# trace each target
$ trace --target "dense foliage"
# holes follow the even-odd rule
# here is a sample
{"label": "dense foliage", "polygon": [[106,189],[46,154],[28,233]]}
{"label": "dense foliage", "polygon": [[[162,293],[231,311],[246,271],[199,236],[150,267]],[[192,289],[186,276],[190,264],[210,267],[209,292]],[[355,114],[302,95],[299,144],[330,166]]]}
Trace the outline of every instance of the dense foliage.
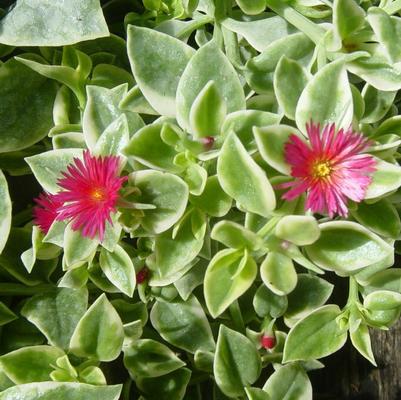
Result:
{"label": "dense foliage", "polygon": [[[401,269],[393,267],[401,233],[400,210],[401,167],[397,163],[401,132],[398,91],[401,87],[401,0],[115,0],[71,0],[65,1],[17,0],[0,11],[0,267],[0,400],[195,399],[304,400],[313,399],[308,372],[324,367],[320,359],[340,350],[347,340],[371,363],[375,363],[368,329],[389,329],[401,314]],[[31,216],[40,185],[45,193],[36,204],[36,219]],[[19,196],[10,198],[9,191],[28,196],[28,208]],[[15,192],[12,187],[20,182],[33,183]],[[346,280],[347,294],[337,286]]]}

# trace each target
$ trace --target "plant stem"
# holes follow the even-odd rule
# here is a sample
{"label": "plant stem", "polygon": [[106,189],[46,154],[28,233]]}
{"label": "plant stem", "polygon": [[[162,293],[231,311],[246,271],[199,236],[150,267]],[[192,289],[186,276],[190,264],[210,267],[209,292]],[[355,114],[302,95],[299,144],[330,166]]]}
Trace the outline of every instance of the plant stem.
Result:
{"label": "plant stem", "polygon": [[349,292],[346,307],[348,306],[359,302],[359,287],[357,282],[354,277],[350,276],[349,281]]}

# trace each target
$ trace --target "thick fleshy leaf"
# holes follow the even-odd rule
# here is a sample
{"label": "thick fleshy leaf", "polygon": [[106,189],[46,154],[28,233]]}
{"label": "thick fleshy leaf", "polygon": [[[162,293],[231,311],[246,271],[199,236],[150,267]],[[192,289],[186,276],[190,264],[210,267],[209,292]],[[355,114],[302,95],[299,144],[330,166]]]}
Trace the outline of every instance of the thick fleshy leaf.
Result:
{"label": "thick fleshy leaf", "polygon": [[0,169],[0,255],[6,244],[9,234],[11,226],[11,218],[12,206],[8,188],[7,182],[4,175]]}
{"label": "thick fleshy leaf", "polygon": [[124,154],[130,158],[131,157],[135,160],[149,167],[159,170],[164,170],[176,172],[180,170],[174,162],[177,153],[173,147],[167,144],[162,140],[161,135],[163,131],[163,124],[155,122],[140,129],[132,138],[124,150]]}
{"label": "thick fleshy leaf", "polygon": [[24,159],[26,160],[37,180],[46,191],[53,194],[57,193],[60,189],[56,182],[62,177],[61,173],[66,171],[68,165],[72,163],[74,157],[81,157],[82,153],[82,149],[57,149],[44,152]]}
{"label": "thick fleshy leaf", "polygon": [[137,378],[136,383],[139,388],[146,394],[146,399],[153,400],[168,399],[183,400],[191,375],[191,371],[186,368],[182,368],[165,375],[154,378]]}
{"label": "thick fleshy leaf", "polygon": [[174,352],[166,346],[152,339],[141,339],[132,344],[128,347],[124,348],[124,364],[133,377],[139,376],[144,378],[149,377],[156,377],[168,374],[184,366],[184,362],[178,358]]}
{"label": "thick fleshy leaf", "polygon": [[86,86],[87,100],[82,119],[82,127],[86,143],[90,149],[94,149],[98,140],[106,129],[123,114],[126,116],[130,135],[144,126],[144,122],[138,114],[130,111],[124,111],[119,108],[119,104],[127,92],[127,84],[123,84],[112,89],[108,89],[103,87],[90,85]]}
{"label": "thick fleshy leaf", "polygon": [[[223,99],[226,105],[228,114],[245,108],[245,99],[243,90],[237,74],[233,67],[226,57],[219,49],[214,42],[211,42],[201,47],[191,59],[184,71],[179,82],[177,90],[177,119],[181,127],[185,129],[190,129],[189,122],[190,110],[195,100],[207,83],[211,80],[215,82],[218,92]],[[176,71],[174,73],[176,77]]]}
{"label": "thick fleshy leaf", "polygon": [[394,164],[378,159],[375,167],[375,171],[372,175],[373,181],[369,186],[365,195],[365,199],[370,199],[379,197],[394,190],[398,189],[401,185],[401,168],[398,164]]}
{"label": "thick fleshy leaf", "polygon": [[296,287],[297,281],[297,276],[295,268],[291,258],[287,257],[287,256],[277,252],[270,252],[260,266],[260,271],[261,277],[266,286],[277,295],[281,296],[290,293]]}
{"label": "thick fleshy leaf", "polygon": [[141,203],[153,205],[155,209],[144,210],[144,215],[141,221],[142,226],[148,231],[154,233],[161,233],[167,230],[175,224],[183,216],[188,200],[188,186],[181,178],[173,174],[150,170],[136,171],[132,177],[133,184],[142,192],[139,198]]}
{"label": "thick fleshy leaf", "polygon": [[286,311],[288,304],[287,296],[282,296],[278,295],[273,292],[263,284],[257,290],[253,299],[253,306],[257,314],[261,317],[271,316],[273,318],[277,318],[283,315]]}
{"label": "thick fleshy leaf", "polygon": [[150,316],[152,324],[161,336],[169,343],[190,353],[194,353],[198,350],[209,351],[214,351],[215,344],[210,326],[202,307],[196,297],[192,295],[185,301],[176,298],[176,300],[169,302],[156,302],[152,309]]}
{"label": "thick fleshy leaf", "polygon": [[123,325],[119,316],[104,294],[102,294],[91,306],[80,320],[72,336],[70,343],[71,352],[81,357],[88,357],[96,359],[100,361],[111,361],[115,359],[119,356],[122,347],[124,336]]}
{"label": "thick fleshy leaf", "polygon": [[[56,86],[53,82],[38,74],[14,59],[10,59],[0,65],[0,96],[2,100],[0,112],[0,118],[2,122],[0,126],[0,153],[14,151],[26,148],[39,141],[46,136],[49,130],[53,125],[52,116],[53,104],[56,94]],[[0,22],[0,26],[4,20],[3,18]],[[36,55],[34,59],[40,59]]]}
{"label": "thick fleshy leaf", "polygon": [[236,2],[240,8],[245,14],[252,15],[256,15],[262,13],[265,9],[266,8],[266,4],[265,0],[236,0]]}
{"label": "thick fleshy leaf", "polygon": [[301,65],[296,61],[283,56],[277,65],[274,75],[274,91],[278,102],[288,119],[295,120],[295,115],[297,104],[302,92],[309,80],[309,76]]}
{"label": "thick fleshy leaf", "polygon": [[353,346],[357,349],[359,353],[372,363],[375,367],[377,365],[374,356],[371,344],[370,336],[368,327],[364,324],[360,324],[357,330],[350,332],[350,336]]}
{"label": "thick fleshy leaf", "polygon": [[362,92],[365,108],[364,114],[361,122],[366,123],[374,123],[380,121],[386,114],[392,105],[397,91],[381,91],[369,85],[366,85]]}
{"label": "thick fleshy leaf", "polygon": [[87,40],[91,40],[102,37],[109,36],[108,28],[102,12],[99,0],[88,0],[84,2],[77,0],[71,0],[60,4],[54,3],[49,3],[33,0],[19,0],[16,4],[2,19],[0,23],[0,43],[15,46],[63,46]]}
{"label": "thick fleshy leaf", "polygon": [[178,83],[182,74],[189,61],[195,52],[192,48],[181,41],[169,35],[151,29],[133,26],[128,26],[128,53],[133,73],[140,89],[144,96],[153,108],[161,114],[161,115],[175,117],[176,113],[176,103],[175,99]]}
{"label": "thick fleshy leaf", "polygon": [[236,135],[233,133],[227,137],[221,150],[217,165],[217,172],[220,183],[224,191],[232,197],[247,211],[255,213],[267,217],[276,206],[276,201],[273,189],[264,171],[256,163],[247,152],[242,144]]}
{"label": "thick fleshy leaf", "polygon": [[286,240],[298,246],[302,246],[311,244],[315,242],[319,238],[320,234],[320,229],[315,217],[309,216],[287,215],[282,218],[277,225],[275,231],[275,235],[281,239]]}
{"label": "thick fleshy leaf", "polygon": [[79,289],[59,288],[50,292],[36,295],[30,298],[24,305],[20,313],[37,327],[46,337],[49,343],[64,349],[68,349],[71,337],[75,329],[77,324],[87,309],[88,297],[88,293],[86,288]]}
{"label": "thick fleshy leaf", "polygon": [[111,155],[119,155],[124,147],[128,144],[129,138],[129,131],[128,122],[126,116],[122,114],[106,128],[99,138],[94,149],[95,154],[104,156]]}
{"label": "thick fleshy leaf", "polygon": [[269,165],[285,175],[290,175],[291,170],[290,165],[286,162],[284,157],[285,151],[284,152],[285,145],[289,140],[289,136],[294,134],[302,138],[302,134],[295,128],[287,125],[272,125],[268,127],[255,127],[253,131],[260,155]]}
{"label": "thick fleshy leaf", "polygon": [[220,132],[220,130],[226,115],[226,106],[224,100],[220,94],[214,81],[209,81],[200,92],[194,101],[190,110],[189,120],[191,129],[191,131],[196,138],[211,136],[217,136]]}
{"label": "thick fleshy leaf", "polygon": [[[343,61],[339,60],[330,63],[317,72],[309,82],[303,91],[299,100],[296,110],[296,122],[298,127],[302,132],[306,133],[306,124],[312,120],[316,123],[320,123],[323,126],[329,123],[335,123],[337,128],[348,128],[352,122],[353,114],[353,106],[352,95],[347,75]],[[330,96],[326,95],[330,92]]]}
{"label": "thick fleshy leaf", "polygon": [[103,400],[118,400],[120,394],[122,389],[122,385],[108,386],[97,386],[80,383],[54,382],[44,382],[42,383],[33,383],[15,386],[8,389],[0,393],[0,400],[13,400],[17,399],[32,400],[54,400],[55,398],[73,400],[97,400],[101,398]]}
{"label": "thick fleshy leaf", "polygon": [[222,25],[226,28],[244,37],[252,47],[261,52],[265,50],[271,43],[294,32],[296,30],[282,18],[279,16],[272,16],[272,17],[247,21],[241,21],[231,18],[227,18],[222,21]]}
{"label": "thick fleshy leaf", "polygon": [[258,250],[263,244],[263,240],[257,235],[253,232],[245,228],[241,225],[231,221],[221,221],[214,226],[211,233],[211,238],[220,242],[230,248],[238,249],[242,248],[246,248],[250,250]]}
{"label": "thick fleshy leaf", "polygon": [[264,385],[263,390],[266,391],[272,400],[279,400],[283,399],[290,400],[312,400],[312,385],[306,373],[299,364],[291,364],[281,367],[272,374]]}
{"label": "thick fleshy leaf", "polygon": [[324,269],[335,271],[342,274],[349,274],[362,268],[378,262],[382,260],[394,251],[392,247],[379,237],[361,225],[354,222],[342,221],[335,221],[320,224],[321,234],[320,238],[313,244],[305,247],[307,253],[310,258],[315,264]]}
{"label": "thick fleshy leaf", "polygon": [[249,254],[240,250],[227,249],[219,252],[212,259],[206,271],[204,283],[204,293],[207,307],[211,315],[215,318],[221,314],[227,308],[250,287],[256,277],[257,271],[257,267],[255,262]]}
{"label": "thick fleshy leaf", "polygon": [[347,332],[340,329],[336,319],[340,315],[341,311],[337,305],[326,305],[316,310],[297,323],[290,331],[286,340],[284,350],[284,357],[283,361],[287,362],[299,360],[309,360],[321,358],[331,354],[337,351],[344,345],[347,338]]}
{"label": "thick fleshy leaf", "polygon": [[11,380],[16,384],[22,384],[34,382],[50,381],[50,373],[54,370],[53,366],[58,358],[63,356],[64,352],[56,347],[46,346],[27,346],[4,355],[0,357],[0,364],[2,369]]}
{"label": "thick fleshy leaf", "polygon": [[213,369],[216,382],[223,393],[230,397],[244,396],[244,387],[253,384],[259,376],[261,369],[261,359],[253,343],[245,336],[222,325],[221,324],[219,332]]}
{"label": "thick fleshy leaf", "polygon": [[364,25],[366,16],[364,10],[353,0],[334,0],[333,7],[333,18],[334,32],[342,41],[348,37],[354,32],[360,28]]}
{"label": "thick fleshy leaf", "polygon": [[99,263],[102,270],[111,283],[121,290],[125,294],[130,297],[132,297],[136,283],[136,276],[135,269],[130,257],[127,253],[121,246],[117,245],[112,253],[103,248],[100,254]]}

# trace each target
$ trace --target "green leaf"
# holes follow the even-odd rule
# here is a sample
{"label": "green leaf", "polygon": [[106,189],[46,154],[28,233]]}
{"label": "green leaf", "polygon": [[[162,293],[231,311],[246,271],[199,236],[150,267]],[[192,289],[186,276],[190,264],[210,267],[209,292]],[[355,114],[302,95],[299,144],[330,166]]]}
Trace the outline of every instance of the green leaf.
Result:
{"label": "green leaf", "polygon": [[389,163],[379,159],[376,159],[377,162],[375,166],[375,170],[372,175],[373,181],[368,187],[365,197],[365,199],[370,199],[379,197],[394,190],[398,189],[401,185],[401,167],[397,164]]}
{"label": "green leaf", "polygon": [[53,366],[58,358],[63,356],[64,352],[56,347],[44,346],[27,346],[4,355],[0,356],[0,364],[2,369],[11,380],[16,384],[21,384],[33,382],[40,382],[50,380],[49,374],[54,370]]}
{"label": "green leaf", "polygon": [[269,316],[273,318],[277,318],[283,315],[287,311],[288,303],[287,296],[282,296],[278,295],[273,292],[263,284],[257,289],[257,290],[253,299],[253,306],[256,312],[261,318]]}
{"label": "green leaf", "polygon": [[151,311],[150,318],[153,326],[161,336],[165,340],[172,345],[194,354],[197,350],[210,351],[214,351],[215,344],[210,326],[201,305],[195,296],[191,295],[187,301],[176,299],[170,302],[165,302],[157,301]]}
{"label": "green leaf", "polygon": [[375,366],[377,366],[372,349],[368,326],[364,324],[360,324],[357,330],[350,332],[350,336],[352,344],[357,349],[359,353],[372,363]]}
{"label": "green leaf", "polygon": [[381,91],[369,85],[366,85],[363,90],[362,93],[365,106],[365,111],[361,122],[366,123],[374,123],[380,121],[386,114],[392,105],[397,91]]}
{"label": "green leaf", "polygon": [[344,345],[347,338],[347,332],[340,329],[336,321],[337,317],[342,313],[337,305],[326,305],[312,312],[293,326],[288,335],[284,348],[284,356],[283,361],[287,362],[299,360],[311,360],[321,358],[331,354],[337,351]]}
{"label": "green leaf", "polygon": [[40,2],[29,0],[19,0],[12,9],[7,12],[0,22],[0,43],[15,46],[63,46],[87,40],[92,40],[101,37],[109,36],[109,31],[103,15],[99,0],[88,0],[84,2],[77,0],[72,0],[61,4]]}
{"label": "green leaf", "polygon": [[256,163],[247,152],[236,135],[233,133],[228,136],[223,145],[217,164],[217,172],[220,183],[224,191],[232,197],[247,211],[255,213],[262,216],[269,216],[271,212],[276,207],[276,201],[273,189],[264,171]]}
{"label": "green leaf", "polygon": [[128,347],[124,349],[124,365],[134,378],[138,376],[143,378],[163,376],[184,366],[186,364],[178,358],[173,351],[166,346],[152,339],[141,339],[132,344]]}
{"label": "green leaf", "polygon": [[231,132],[235,133],[247,150],[252,150],[254,147],[254,137],[252,131],[252,127],[263,127],[279,123],[281,116],[273,113],[256,110],[242,110],[229,114],[226,118],[223,124],[221,133],[224,137],[228,136]]}
{"label": "green leaf", "polygon": [[153,205],[155,209],[144,210],[144,215],[141,221],[142,226],[149,232],[158,234],[164,232],[174,225],[184,214],[188,199],[188,188],[186,183],[176,175],[152,170],[136,171],[130,178],[132,182],[141,192],[139,199],[141,203]]}
{"label": "green leaf", "polygon": [[280,220],[276,226],[275,231],[275,235],[279,238],[293,243],[298,246],[302,246],[311,244],[315,242],[320,236],[320,229],[318,224],[315,218],[311,216],[287,215]]}
{"label": "green leaf", "polygon": [[93,239],[83,236],[80,231],[76,231],[71,228],[71,221],[67,226],[65,230],[64,237],[64,253],[66,265],[69,267],[74,266],[78,263],[81,263],[90,260],[94,255],[98,246],[99,242],[97,239]]}
{"label": "green leaf", "polygon": [[135,269],[130,257],[124,249],[117,244],[114,251],[110,252],[105,249],[102,249],[100,254],[99,263],[102,270],[111,283],[121,290],[121,292],[132,298],[136,283],[136,276]]}
{"label": "green leaf", "polygon": [[[223,99],[226,105],[228,114],[245,108],[245,99],[243,90],[237,74],[235,70],[224,54],[220,51],[214,42],[210,42],[200,48],[190,60],[182,75],[178,85],[176,101],[177,107],[177,120],[182,128],[189,129],[189,120],[191,107],[201,91],[210,80],[214,81],[218,92]],[[176,76],[176,70],[173,75]]]}
{"label": "green leaf", "polygon": [[28,319],[32,323],[45,335],[49,343],[64,349],[68,349],[71,337],[75,329],[77,324],[87,309],[88,297],[88,293],[86,288],[78,289],[62,288],[58,288],[53,291],[33,296],[25,303],[21,311],[21,315]]}
{"label": "green leaf", "polygon": [[347,38],[356,31],[364,25],[366,16],[364,10],[353,0],[334,0],[333,7],[333,19],[334,31],[337,36],[342,40]]}
{"label": "green leaf", "polygon": [[19,318],[18,317],[18,316],[7,307],[4,303],[0,301],[0,326],[3,326]]}
{"label": "green leaf", "polygon": [[104,294],[102,294],[91,306],[80,320],[71,338],[70,345],[71,352],[80,357],[87,357],[103,361],[111,361],[115,359],[119,356],[122,347],[124,336],[123,325],[119,316]]}
{"label": "green leaf", "polygon": [[45,382],[41,383],[34,383],[16,386],[10,388],[0,393],[0,400],[13,400],[17,399],[32,400],[52,400],[56,399],[81,400],[97,400],[101,398],[103,400],[118,400],[122,389],[122,385],[106,386],[96,386],[80,383],[54,382]]}
{"label": "green leaf", "polygon": [[291,258],[287,257],[287,256],[277,252],[270,252],[260,266],[260,275],[265,285],[276,294],[280,296],[290,293],[296,287],[297,281],[297,276],[295,268]]}
{"label": "green leaf", "polygon": [[312,311],[319,307],[323,306],[325,302],[329,299],[333,291],[334,285],[319,277],[308,274],[298,274],[297,286],[295,288],[288,296],[288,307],[285,316],[291,319],[299,319],[304,317]]}
{"label": "green leaf", "polygon": [[128,28],[128,53],[132,70],[139,87],[144,96],[153,108],[161,115],[175,117],[176,113],[176,93],[180,78],[189,61],[194,54],[194,50],[183,42],[168,35],[154,30],[130,25]]}
{"label": "green leaf", "polygon": [[393,252],[393,248],[379,237],[361,225],[354,222],[342,221],[335,221],[320,224],[321,234],[320,238],[313,244],[305,247],[306,251],[312,262],[324,269],[338,272],[341,274],[349,274],[355,271],[380,261]]}
{"label": "green leaf", "polygon": [[238,397],[244,395],[244,387],[253,384],[257,379],[261,371],[261,359],[253,343],[245,336],[222,325],[221,324],[219,332],[213,369],[217,385],[221,389],[223,393],[230,397]]}
{"label": "green leaf", "polygon": [[138,114],[130,111],[124,111],[119,108],[119,104],[127,92],[127,84],[123,84],[112,89],[103,88],[103,87],[90,85],[86,86],[87,100],[82,119],[82,126],[85,140],[89,149],[94,149],[98,140],[106,129],[123,114],[127,117],[129,132],[131,135],[144,126],[144,122]]}
{"label": "green leaf", "polygon": [[[297,105],[296,112],[296,122],[298,127],[302,132],[306,133],[306,124],[312,120],[317,123],[323,126],[329,123],[335,123],[337,128],[348,128],[352,122],[353,114],[353,103],[351,90],[343,61],[339,60],[328,64],[317,72],[309,82],[303,91]],[[330,92],[330,96],[326,95]]]}
{"label": "green leaf", "polygon": [[30,167],[37,180],[46,191],[53,194],[57,193],[60,189],[57,183],[58,179],[62,178],[61,174],[67,170],[68,165],[72,163],[74,158],[80,158],[82,155],[82,149],[59,149],[55,150],[51,150],[30,157],[24,158]]}
{"label": "green leaf", "polygon": [[12,206],[7,183],[6,179],[4,175],[0,169],[0,255],[3,250],[6,244],[9,234],[11,226],[11,220]]}
{"label": "green leaf", "polygon": [[257,267],[255,262],[251,256],[246,252],[239,250],[227,249],[219,251],[212,259],[206,271],[204,282],[204,294],[207,307],[213,318],[215,318],[228,308],[230,304],[247,291],[252,284],[256,277],[257,271]]}
{"label": "green leaf", "polygon": [[236,2],[240,8],[245,14],[252,15],[256,15],[262,13],[265,9],[266,8],[266,4],[265,0],[236,0]]}
{"label": "green leaf", "polygon": [[370,204],[363,202],[359,204],[357,210],[351,212],[355,219],[360,223],[374,232],[382,236],[396,239],[399,237],[401,230],[401,223],[399,215],[394,205],[387,199],[383,199],[374,203]]}
{"label": "green leaf", "polygon": [[241,225],[231,221],[219,221],[213,228],[211,234],[211,238],[218,241],[222,243],[227,247],[237,249],[246,248],[250,250],[258,250],[263,244],[263,240],[257,235],[253,232],[245,228]]}
{"label": "green leaf", "polygon": [[245,387],[245,390],[248,400],[271,400],[270,396],[263,390],[259,388],[249,387]]}
{"label": "green leaf", "polygon": [[290,175],[291,169],[284,156],[285,152],[284,150],[286,143],[288,143],[290,135],[295,135],[302,138],[303,136],[296,128],[285,125],[272,125],[268,127],[254,128],[253,131],[258,149],[262,157],[269,165],[285,175]]}
{"label": "green leaf", "polygon": [[191,195],[190,198],[190,202],[197,207],[211,216],[216,217],[221,217],[227,214],[231,208],[232,204],[232,200],[222,189],[219,183],[217,175],[213,175],[215,176],[208,177],[203,192],[199,196]]}
{"label": "green leaf", "polygon": [[401,306],[401,294],[392,291],[384,290],[378,290],[367,295],[364,300],[364,307],[372,311],[385,310],[390,310]]}
{"label": "green leaf", "polygon": [[274,78],[273,82],[274,86],[274,91],[279,105],[288,119],[295,120],[295,115],[297,104],[302,92],[309,80],[309,76],[301,65],[296,61],[283,56],[278,63],[274,74]]}
{"label": "green leaf", "polygon": [[124,154],[130,158],[131,157],[135,160],[151,168],[176,172],[180,170],[174,162],[177,153],[173,147],[165,143],[161,138],[161,134],[165,128],[165,125],[156,122],[144,127],[134,134],[130,141],[124,150]]}
{"label": "green leaf", "polygon": [[401,268],[390,268],[392,269],[387,269],[383,271],[380,271],[375,274],[369,279],[367,287],[364,287],[364,290],[368,293],[377,290],[388,290],[400,293],[401,291]]}
{"label": "green leaf", "polygon": [[174,371],[169,374],[155,378],[138,378],[135,383],[146,395],[146,399],[153,400],[168,399],[181,400],[184,398],[191,375],[191,371],[186,368],[181,368],[181,369]]}
{"label": "green leaf", "polygon": [[[53,124],[52,116],[53,104],[56,94],[56,86],[53,82],[38,74],[14,59],[10,59],[0,65],[0,96],[2,100],[0,112],[0,153],[14,151],[29,147],[44,138]],[[0,26],[4,19],[0,20]],[[34,58],[40,59],[39,55]],[[0,27],[0,37],[2,32]]]}
{"label": "green leaf", "polygon": [[105,156],[110,155],[120,155],[121,151],[127,144],[129,140],[129,131],[128,122],[126,116],[122,114],[106,128],[99,138],[93,151],[94,154],[99,155]]}
{"label": "green leaf", "polygon": [[288,400],[312,400],[312,386],[306,373],[298,364],[292,364],[281,367],[272,374],[264,385],[263,390],[266,391],[272,400],[279,400],[283,399]]}
{"label": "green leaf", "polygon": [[401,61],[401,44],[396,40],[393,39],[401,33],[401,19],[397,17],[392,17],[386,13],[383,9],[376,7],[369,7],[367,18],[372,28],[378,41],[382,46],[388,56],[390,63],[395,63]]}
{"label": "green leaf", "polygon": [[224,120],[226,115],[226,105],[218,90],[216,83],[211,80],[203,88],[195,99],[190,110],[189,119],[191,130],[195,138],[211,136],[217,136],[220,132]]}

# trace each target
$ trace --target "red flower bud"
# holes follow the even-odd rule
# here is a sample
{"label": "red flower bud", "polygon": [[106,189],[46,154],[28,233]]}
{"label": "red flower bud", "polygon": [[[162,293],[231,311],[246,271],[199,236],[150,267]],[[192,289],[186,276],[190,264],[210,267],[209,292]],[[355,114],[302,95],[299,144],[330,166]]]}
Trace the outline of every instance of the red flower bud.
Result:
{"label": "red flower bud", "polygon": [[201,141],[206,151],[207,150],[211,150],[213,147],[215,140],[216,139],[212,136],[202,137]]}
{"label": "red flower bud", "polygon": [[146,280],[147,280],[149,273],[149,269],[145,266],[136,274],[136,278],[137,284],[141,284]]}
{"label": "red flower bud", "polygon": [[276,338],[273,336],[267,335],[263,335],[260,341],[263,348],[267,349],[271,349],[275,347],[276,345]]}

